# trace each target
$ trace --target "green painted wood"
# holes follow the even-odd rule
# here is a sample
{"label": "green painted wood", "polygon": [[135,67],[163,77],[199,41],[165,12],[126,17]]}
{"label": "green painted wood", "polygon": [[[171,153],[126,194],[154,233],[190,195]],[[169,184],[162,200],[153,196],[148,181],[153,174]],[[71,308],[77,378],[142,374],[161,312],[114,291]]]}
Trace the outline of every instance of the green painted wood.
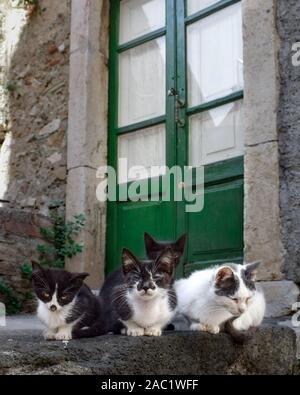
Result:
{"label": "green painted wood", "polygon": [[120,53],[126,51],[135,47],[146,43],[154,39],[156,39],[165,35],[166,33],[166,28],[162,28],[160,29],[149,33],[131,41],[127,43],[120,45],[117,50],[119,54]]}
{"label": "green painted wood", "polygon": [[[116,49],[118,45],[119,37],[119,7],[114,0],[110,0],[110,24],[109,33],[110,37],[109,44],[109,100],[108,123],[108,165],[117,168],[117,148],[115,130],[117,129],[118,121],[118,113],[117,109],[118,103],[118,61]],[[106,264],[105,269],[106,273],[114,269],[116,258],[116,254],[117,230],[116,226],[117,222],[117,208],[115,203],[108,201],[107,206],[107,218],[106,241]]]}
{"label": "green painted wood", "polygon": [[[119,266],[122,247],[129,248],[140,257],[144,257],[143,233],[147,231],[158,239],[174,239],[186,232],[188,236],[188,243],[184,257],[177,270],[177,278],[195,270],[232,261],[239,263],[243,262],[243,156],[210,165],[205,167],[205,204],[203,212],[189,214],[185,212],[185,202],[162,202],[163,191],[160,177],[158,187],[156,183],[156,201],[144,202],[117,201],[108,203],[107,230],[107,260],[106,269],[107,273]],[[212,14],[240,0],[223,0],[201,12],[186,18],[186,0],[166,0],[167,8],[167,22],[165,28],[149,34],[119,47],[119,1],[112,0],[111,5],[109,74],[109,119],[108,164],[117,168],[117,144],[119,135],[136,131],[165,122],[167,144],[166,161],[168,166],[178,165],[182,168],[188,164],[189,117],[194,114],[205,111],[243,98],[243,91],[237,92],[209,103],[191,108],[182,107],[179,111],[179,116],[185,127],[179,127],[175,121],[175,96],[166,96],[166,115],[123,128],[118,128],[118,54],[157,37],[165,34],[167,45],[167,75],[166,92],[174,87],[182,101],[187,102],[186,38],[186,25]],[[119,186],[119,191],[130,186],[130,184]],[[144,180],[145,184],[151,185],[151,180]],[[171,196],[175,193],[174,187],[171,192]]]}
{"label": "green painted wood", "polygon": [[243,99],[244,95],[244,91],[238,91],[229,95],[209,102],[201,104],[201,105],[188,108],[187,112],[189,116],[199,113],[203,112],[208,111],[217,107],[231,103],[235,101]]}
{"label": "green painted wood", "polygon": [[[177,89],[181,102],[187,103],[187,84],[186,61],[185,57],[186,49],[186,43],[185,24],[184,20],[185,14],[185,0],[177,0],[176,3],[176,65],[177,71],[176,75]],[[179,116],[186,126],[177,128],[177,165],[181,167],[181,169],[188,165],[188,120],[185,106],[179,110]],[[187,233],[188,227],[188,219],[185,210],[185,201],[177,203],[177,237],[180,237],[182,234]],[[188,260],[188,249],[186,249],[185,254],[176,272],[176,277],[179,278],[184,275],[184,268]]]}
{"label": "green painted wood", "polygon": [[[205,205],[203,211],[199,213],[188,214],[189,239],[188,240],[188,263],[199,268],[208,263],[211,265],[219,264],[220,260],[230,258],[235,261],[237,260],[241,261],[243,256],[243,179],[239,179],[221,184],[215,184],[205,187]],[[188,265],[186,271],[188,271]]]}
{"label": "green painted wood", "polygon": [[127,133],[134,132],[138,130],[144,129],[148,127],[156,126],[162,123],[165,123],[166,121],[166,116],[162,116],[154,118],[145,121],[119,128],[116,130],[116,134],[118,134],[118,135]]}
{"label": "green painted wood", "polygon": [[186,24],[190,24],[195,22],[201,19],[203,19],[223,9],[241,1],[242,0],[222,0],[218,2],[196,13],[186,17],[185,20]]}
{"label": "green painted wood", "polygon": [[[110,83],[109,140],[108,144],[109,158],[109,165],[117,167],[117,150],[118,136],[125,133],[135,132],[142,129],[163,123],[166,125],[166,165],[172,167],[176,162],[176,144],[174,104],[174,98],[166,95],[166,115],[122,128],[118,128],[118,54],[155,38],[166,35],[167,50],[166,59],[167,63],[166,70],[167,75],[166,82],[166,93],[175,83],[175,50],[176,44],[174,39],[175,29],[175,0],[167,0],[167,15],[166,28],[149,34],[122,46],[118,46],[119,26],[119,1],[111,1],[110,48]],[[108,203],[107,243],[106,272],[110,272],[120,265],[121,252],[124,247],[130,248],[138,256],[145,257],[143,237],[145,230],[158,239],[174,239],[176,235],[176,202],[162,202],[162,189],[159,185],[158,201],[152,202],[139,201],[135,202],[127,201],[123,202],[119,201]],[[118,187],[119,192],[128,188],[132,183]],[[150,184],[151,180],[146,180],[145,184]]]}

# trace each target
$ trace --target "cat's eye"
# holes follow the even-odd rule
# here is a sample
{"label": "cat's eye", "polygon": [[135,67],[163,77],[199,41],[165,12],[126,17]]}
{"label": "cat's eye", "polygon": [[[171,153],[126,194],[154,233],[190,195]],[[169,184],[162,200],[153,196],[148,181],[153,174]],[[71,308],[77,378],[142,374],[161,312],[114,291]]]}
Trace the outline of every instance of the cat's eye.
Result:
{"label": "cat's eye", "polygon": [[42,296],[43,294],[43,297],[48,298],[50,297],[50,294],[46,292],[43,292]]}
{"label": "cat's eye", "polygon": [[68,299],[68,296],[64,295],[66,296],[62,296],[61,299],[65,301],[66,300]]}
{"label": "cat's eye", "polygon": [[231,299],[236,303],[240,302],[239,301],[239,300],[240,299],[236,298]]}

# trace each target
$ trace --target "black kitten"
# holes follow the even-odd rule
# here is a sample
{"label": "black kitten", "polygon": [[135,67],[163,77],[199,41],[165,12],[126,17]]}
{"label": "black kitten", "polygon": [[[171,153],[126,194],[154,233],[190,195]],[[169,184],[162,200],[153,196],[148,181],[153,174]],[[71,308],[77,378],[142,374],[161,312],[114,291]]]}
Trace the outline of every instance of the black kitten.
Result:
{"label": "black kitten", "polygon": [[167,248],[171,248],[174,254],[174,258],[176,258],[177,259],[176,264],[178,264],[182,255],[183,255],[185,247],[186,239],[186,234],[185,234],[179,238],[176,242],[166,241],[156,241],[147,233],[144,234],[144,239],[147,256],[150,259],[154,259],[163,251]]}
{"label": "black kitten", "polygon": [[126,330],[127,335],[134,336],[160,336],[164,327],[170,322],[174,315],[177,302],[175,293],[173,288],[176,259],[172,250],[168,247],[155,260],[147,261],[140,261],[127,249],[123,249],[122,260],[122,270],[123,274],[121,283],[117,284],[110,280],[103,286],[101,294],[108,303],[110,317],[111,329],[115,331],[118,324],[123,324]]}
{"label": "black kitten", "polygon": [[92,337],[102,335],[107,331],[103,319],[101,301],[94,295],[84,281],[88,274],[86,273],[71,273],[64,270],[54,269],[46,269],[42,267],[37,263],[33,263],[33,276],[32,274],[33,287],[38,299],[38,309],[37,313],[38,317],[47,327],[45,334],[45,339],[50,340],[69,340],[73,338]]}

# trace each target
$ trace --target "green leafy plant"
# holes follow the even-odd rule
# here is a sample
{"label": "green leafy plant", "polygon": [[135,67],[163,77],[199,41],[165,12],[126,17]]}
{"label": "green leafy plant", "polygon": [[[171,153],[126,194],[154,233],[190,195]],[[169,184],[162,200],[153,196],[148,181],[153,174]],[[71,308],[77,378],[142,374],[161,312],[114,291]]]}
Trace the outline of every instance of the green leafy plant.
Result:
{"label": "green leafy plant", "polygon": [[32,272],[32,268],[31,264],[27,263],[24,263],[20,268],[21,273],[23,278],[27,279],[31,279]]}
{"label": "green leafy plant", "polygon": [[40,14],[42,12],[40,4],[40,0],[19,0],[18,5],[19,7],[23,7],[24,8],[28,11],[30,17],[31,16],[37,12]]}
{"label": "green leafy plant", "polygon": [[13,81],[7,81],[4,86],[4,88],[6,91],[7,92],[11,93],[15,91],[17,87],[17,84]]}
{"label": "green leafy plant", "polygon": [[72,220],[68,221],[65,220],[64,202],[54,202],[49,206],[50,212],[50,219],[52,224],[52,228],[40,228],[41,233],[48,244],[41,244],[36,247],[40,257],[39,263],[44,266],[59,268],[63,268],[65,263],[65,259],[74,257],[77,254],[82,252],[83,246],[75,241],[74,239],[80,232],[84,228],[86,220],[83,214],[75,215]]}
{"label": "green leafy plant", "polygon": [[7,285],[3,279],[0,279],[0,294],[4,296],[4,301],[6,308],[6,310],[7,314],[11,315],[20,312],[22,305],[21,301],[19,299],[16,295],[13,289],[8,285]]}

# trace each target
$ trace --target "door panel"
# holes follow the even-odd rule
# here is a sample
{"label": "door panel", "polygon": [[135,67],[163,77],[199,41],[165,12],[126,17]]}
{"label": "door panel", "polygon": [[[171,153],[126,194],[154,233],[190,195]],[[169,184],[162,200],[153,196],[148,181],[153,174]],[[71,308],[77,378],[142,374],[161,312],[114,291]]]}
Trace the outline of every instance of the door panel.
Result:
{"label": "door panel", "polygon": [[243,217],[241,214],[243,211],[243,181],[237,181],[237,182],[212,186],[205,189],[205,206],[203,211],[189,216],[189,227],[188,232],[190,236],[188,248],[189,254],[186,269],[186,274],[194,267],[205,267],[208,265],[215,264],[220,258],[224,262],[227,260],[239,260],[242,254],[243,238]]}
{"label": "door panel", "polygon": [[164,27],[166,19],[165,6],[164,1],[158,0],[122,0],[120,6],[120,39],[119,43],[122,44],[126,43],[144,35]]}
{"label": "door panel", "polygon": [[140,257],[145,257],[143,236],[146,229],[150,234],[154,234],[159,238],[163,239],[168,236],[168,220],[172,220],[170,218],[166,218],[166,203],[162,202],[147,202],[139,203],[129,202],[131,203],[119,203],[118,208],[118,221],[119,233],[121,236],[118,240],[118,244],[117,248],[120,252],[125,247],[130,249],[135,254]]}
{"label": "door panel", "polygon": [[[128,50],[119,55],[119,127],[125,126],[160,116],[165,114],[166,110],[166,52],[165,37],[161,37]],[[143,77],[147,74],[147,78]]]}
{"label": "door panel", "polygon": [[212,109],[208,112],[204,112],[191,116],[189,121],[190,133],[189,164],[194,167],[222,161],[243,155],[244,151],[244,137],[242,119],[242,101],[234,102]]}
{"label": "door panel", "polygon": [[[119,178],[119,183],[125,183],[139,179],[144,179],[156,177],[165,174],[166,158],[166,132],[165,125],[160,125],[122,135],[118,137],[118,159],[126,158],[128,163],[128,168],[125,168],[120,160],[118,172]],[[161,168],[159,169],[153,169],[156,171],[151,170],[151,166],[156,166]],[[130,174],[127,173],[130,168]]]}
{"label": "door panel", "polygon": [[243,54],[242,31],[242,14],[240,4],[236,4],[191,24],[187,28],[187,56],[188,78],[188,100],[189,108],[230,94],[243,89]]}
{"label": "door panel", "polygon": [[219,2],[221,0],[187,0],[187,15],[189,16],[198,12],[210,6]]}

